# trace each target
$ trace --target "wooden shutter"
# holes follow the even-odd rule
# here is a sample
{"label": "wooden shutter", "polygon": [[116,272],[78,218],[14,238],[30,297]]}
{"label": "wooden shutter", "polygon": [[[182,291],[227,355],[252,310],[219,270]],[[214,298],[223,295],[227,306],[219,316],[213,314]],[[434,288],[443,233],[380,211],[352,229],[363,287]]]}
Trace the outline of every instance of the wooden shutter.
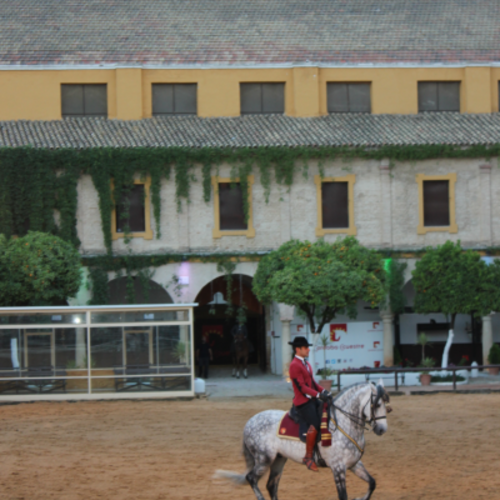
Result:
{"label": "wooden shutter", "polygon": [[450,226],[449,198],[449,180],[437,180],[435,181],[423,181],[424,215],[424,226]]}
{"label": "wooden shutter", "polygon": [[247,230],[247,224],[245,220],[241,187],[239,183],[234,184],[228,183],[219,183],[218,187],[219,191],[219,203],[220,225],[220,230]]}
{"label": "wooden shutter", "polygon": [[349,228],[348,191],[348,182],[322,182],[322,214],[323,228]]}
{"label": "wooden shutter", "polygon": [[[116,228],[117,232],[124,232],[128,222],[130,232],[143,232],[146,230],[145,225],[145,193],[143,184],[136,184],[126,196],[121,205],[116,207]],[[128,204],[128,217],[125,217],[125,213]]]}
{"label": "wooden shutter", "polygon": [[240,94],[241,114],[283,113],[284,113],[284,83],[240,83]]}
{"label": "wooden shutter", "polygon": [[61,91],[62,116],[84,116],[84,110],[83,85],[61,84]]}
{"label": "wooden shutter", "polygon": [[197,84],[152,84],[152,107],[154,116],[162,115],[181,114],[197,114]]}
{"label": "wooden shutter", "polygon": [[418,82],[418,98],[419,112],[445,111],[460,112],[460,82]]}
{"label": "wooden shutter", "polygon": [[106,85],[96,84],[90,84],[88,85],[83,85],[84,105],[84,114],[87,116],[107,116],[107,96]]}

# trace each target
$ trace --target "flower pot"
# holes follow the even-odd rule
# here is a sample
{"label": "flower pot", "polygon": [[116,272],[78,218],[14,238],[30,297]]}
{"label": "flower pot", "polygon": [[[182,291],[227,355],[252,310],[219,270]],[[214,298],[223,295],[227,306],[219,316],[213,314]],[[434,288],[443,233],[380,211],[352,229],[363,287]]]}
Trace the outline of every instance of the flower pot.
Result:
{"label": "flower pot", "polygon": [[495,375],[495,376],[499,374],[500,368],[498,367],[492,367],[488,369],[490,375]]}
{"label": "flower pot", "polygon": [[326,390],[330,392],[332,385],[332,380],[324,379],[322,379],[318,381],[318,384]]}
{"label": "flower pot", "polygon": [[430,385],[431,381],[431,374],[429,373],[422,373],[420,376],[420,381],[422,386],[426,386]]}

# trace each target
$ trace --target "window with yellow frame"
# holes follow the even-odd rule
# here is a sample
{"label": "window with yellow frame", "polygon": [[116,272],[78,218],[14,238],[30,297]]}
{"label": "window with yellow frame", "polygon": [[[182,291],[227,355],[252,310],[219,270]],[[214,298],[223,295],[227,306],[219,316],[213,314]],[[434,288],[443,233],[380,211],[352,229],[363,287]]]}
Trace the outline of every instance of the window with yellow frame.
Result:
{"label": "window with yellow frame", "polygon": [[248,180],[248,218],[245,218],[243,205],[242,192],[239,178],[234,179],[212,176],[212,184],[214,192],[214,217],[213,238],[220,238],[223,236],[245,236],[249,238],[255,237],[255,230],[253,226],[253,215],[252,188],[254,181],[254,175],[249,175]]}
{"label": "window with yellow frame", "polygon": [[317,219],[316,236],[322,237],[328,234],[335,234],[356,235],[357,231],[354,221],[354,195],[355,173],[340,177],[321,177],[319,174],[314,176],[317,192]]}
{"label": "window with yellow frame", "polygon": [[[146,239],[153,239],[153,232],[151,226],[150,199],[150,192],[151,180],[149,177],[143,180],[139,179],[134,180],[134,186],[126,196],[126,200],[123,200],[120,206],[115,205],[112,214],[112,239],[116,240],[123,237],[128,226],[130,236]],[[128,217],[125,215],[128,208]]]}
{"label": "window with yellow frame", "polygon": [[458,232],[455,213],[455,193],[456,173],[451,173],[446,175],[436,175],[416,174],[416,181],[418,185],[419,209],[419,223],[417,229],[417,234],[424,234],[431,232],[439,231],[453,233]]}

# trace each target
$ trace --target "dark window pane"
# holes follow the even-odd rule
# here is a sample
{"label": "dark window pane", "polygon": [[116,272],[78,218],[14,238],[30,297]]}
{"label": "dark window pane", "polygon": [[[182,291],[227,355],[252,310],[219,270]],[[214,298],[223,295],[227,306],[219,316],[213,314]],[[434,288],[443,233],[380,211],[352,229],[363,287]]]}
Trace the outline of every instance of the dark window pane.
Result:
{"label": "dark window pane", "polygon": [[262,113],[262,91],[261,84],[245,83],[244,85],[243,82],[240,86],[240,92],[241,114],[258,113]]}
{"label": "dark window pane", "polygon": [[96,85],[92,84],[83,86],[84,92],[84,114],[88,116],[90,115],[97,116],[107,116],[107,104],[106,85]]}
{"label": "dark window pane", "polygon": [[438,111],[438,103],[437,82],[418,82],[418,98],[419,112],[432,111]]}
{"label": "dark window pane", "polygon": [[219,203],[220,225],[220,230],[246,230],[247,226],[244,215],[242,193],[240,184],[223,183],[219,183]]}
{"label": "dark window pane", "polygon": [[366,83],[357,83],[353,84],[348,84],[349,98],[349,112],[360,112],[369,113],[371,112],[370,91],[370,84]]}
{"label": "dark window pane", "polygon": [[347,84],[343,83],[328,83],[327,90],[328,112],[332,113],[347,112],[349,111],[348,94]]}
{"label": "dark window pane", "polygon": [[175,84],[174,87],[174,106],[176,114],[197,114],[197,103],[196,98],[197,84]]}
{"label": "dark window pane", "polygon": [[62,84],[61,87],[62,115],[65,116],[82,116],[84,112],[83,85],[76,85]]}
{"label": "dark window pane", "polygon": [[439,105],[438,107],[439,111],[453,111],[458,112],[460,111],[460,107],[459,82],[440,82],[438,85],[438,99]]}
{"label": "dark window pane", "polygon": [[284,113],[284,83],[263,83],[262,86],[262,113]]}
{"label": "dark window pane", "polygon": [[145,232],[145,193],[143,184],[136,184],[128,194],[124,196],[122,202],[116,209],[116,224],[117,232],[124,232],[127,224],[130,232]]}
{"label": "dark window pane", "polygon": [[167,84],[152,84],[153,115],[170,114],[174,113],[174,102],[173,97],[174,93],[173,89],[173,85]]}
{"label": "dark window pane", "polygon": [[449,181],[445,180],[440,180],[438,181],[424,181],[423,184],[424,208],[424,226],[450,226],[449,207]]}
{"label": "dark window pane", "polygon": [[322,212],[323,228],[349,228],[348,200],[348,182],[324,182],[322,185]]}

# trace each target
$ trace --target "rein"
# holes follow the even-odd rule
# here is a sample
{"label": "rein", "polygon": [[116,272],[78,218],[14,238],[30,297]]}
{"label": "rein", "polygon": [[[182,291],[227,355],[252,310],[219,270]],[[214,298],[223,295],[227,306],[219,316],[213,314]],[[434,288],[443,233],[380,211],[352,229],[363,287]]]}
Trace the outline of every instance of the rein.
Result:
{"label": "rein", "polygon": [[[333,417],[334,418],[330,417],[330,421],[334,424],[335,428],[339,430],[347,439],[352,442],[361,454],[364,454],[364,449],[360,447],[358,443],[346,432],[339,426],[335,414],[335,410],[338,410],[349,418],[352,422],[365,430],[369,431],[372,429],[366,426],[366,418],[361,418],[345,410],[334,404],[333,400],[331,403],[331,407],[333,410]],[[371,394],[369,399],[365,405],[363,409],[363,416],[364,414],[364,408],[371,402],[370,414],[371,412],[371,417],[369,423],[379,420],[388,418],[385,416],[375,417],[374,412],[374,396],[375,395]]]}

